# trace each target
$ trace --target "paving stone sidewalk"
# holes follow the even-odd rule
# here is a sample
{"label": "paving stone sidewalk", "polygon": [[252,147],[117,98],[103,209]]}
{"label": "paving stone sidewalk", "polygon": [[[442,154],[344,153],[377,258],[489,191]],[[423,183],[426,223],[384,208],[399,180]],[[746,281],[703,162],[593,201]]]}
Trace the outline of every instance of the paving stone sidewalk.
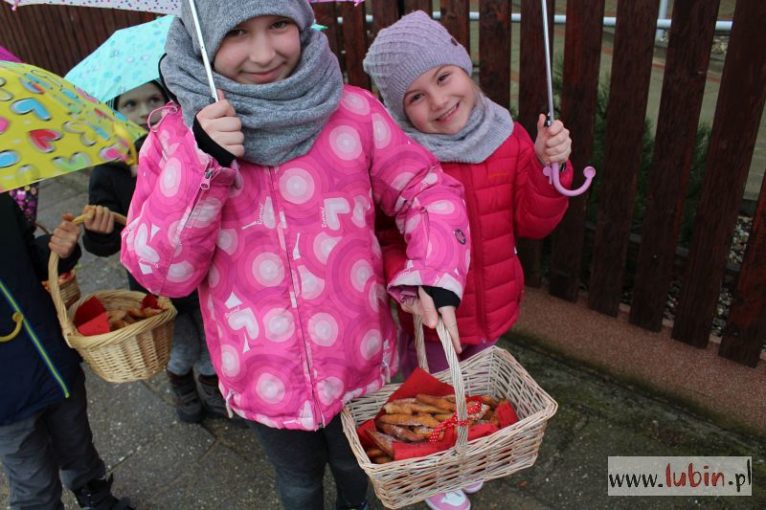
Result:
{"label": "paving stone sidewalk", "polygon": [[[704,416],[694,414],[680,403],[670,402],[542,350],[532,339],[511,335],[500,342],[559,403],[559,411],[549,423],[536,465],[509,478],[493,481],[471,498],[475,509],[663,509],[667,508],[766,509],[766,438],[724,429]],[[206,419],[202,425],[188,425],[177,422],[166,377],[161,374],[148,381],[120,385],[108,384],[88,371],[89,410],[97,448],[115,475],[115,493],[129,495],[137,509],[185,510],[190,509],[279,509],[273,472],[255,438],[246,426],[223,419]],[[607,458],[616,455],[634,456],[717,455],[752,456],[754,485],[751,497],[607,497]],[[40,223],[53,227],[62,211],[79,212],[87,199],[87,172],[47,181],[41,188]],[[125,286],[125,275],[116,257],[104,260],[85,253],[78,274],[84,292]],[[0,474],[0,507],[7,507],[7,485]],[[326,508],[333,508],[334,487],[327,476]],[[68,493],[65,501],[67,510],[78,508]],[[376,500],[372,508],[384,508]],[[424,503],[411,508],[426,509]]]}

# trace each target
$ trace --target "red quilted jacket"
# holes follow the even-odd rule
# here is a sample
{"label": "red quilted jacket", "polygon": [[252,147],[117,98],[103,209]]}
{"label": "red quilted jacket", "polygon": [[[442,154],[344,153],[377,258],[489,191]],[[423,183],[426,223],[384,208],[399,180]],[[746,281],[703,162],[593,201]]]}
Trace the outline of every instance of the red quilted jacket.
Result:
{"label": "red quilted jacket", "polygon": [[[524,285],[523,271],[516,253],[516,237],[539,239],[551,233],[563,216],[568,206],[568,198],[556,192],[542,172],[543,168],[535,155],[533,143],[528,133],[519,123],[515,123],[512,135],[484,162],[477,164],[441,162],[445,173],[457,179],[464,185],[472,239],[471,260],[464,295],[456,313],[462,344],[476,344],[484,340],[494,341],[516,322]],[[394,224],[382,215],[378,215],[378,236],[383,249],[387,277],[396,274],[405,262],[404,243]],[[572,171],[567,169],[561,176],[562,185],[571,187]],[[412,331],[411,316],[400,311],[404,327]],[[438,341],[433,331],[426,330],[426,340]]]}

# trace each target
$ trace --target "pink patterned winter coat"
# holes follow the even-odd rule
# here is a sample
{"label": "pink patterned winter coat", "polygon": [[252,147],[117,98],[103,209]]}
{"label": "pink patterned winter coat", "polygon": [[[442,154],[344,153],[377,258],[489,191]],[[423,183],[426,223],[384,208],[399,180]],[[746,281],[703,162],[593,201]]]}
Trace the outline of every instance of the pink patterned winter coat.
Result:
{"label": "pink patterned winter coat", "polygon": [[122,262],[145,288],[166,296],[184,296],[198,288],[210,354],[220,378],[221,391],[231,409],[246,418],[277,428],[316,430],[329,422],[349,399],[379,389],[397,369],[395,331],[387,301],[380,247],[374,233],[375,203],[405,230],[408,260],[404,269],[389,281],[388,290],[395,297],[419,284],[442,287],[462,296],[469,258],[468,227],[461,185],[443,173],[434,157],[404,135],[370,92],[347,85],[340,104],[308,154],[277,167],[261,167],[239,159],[228,169],[199,149],[178,108],[169,106],[142,148],[138,181],[123,236]]}

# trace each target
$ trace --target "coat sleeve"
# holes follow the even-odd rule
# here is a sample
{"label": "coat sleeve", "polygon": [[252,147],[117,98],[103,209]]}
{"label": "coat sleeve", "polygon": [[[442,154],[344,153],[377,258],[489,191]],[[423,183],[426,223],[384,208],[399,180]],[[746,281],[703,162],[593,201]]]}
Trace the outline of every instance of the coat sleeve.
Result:
{"label": "coat sleeve", "polygon": [[[110,164],[104,164],[94,168],[89,181],[89,204],[107,207],[111,211],[123,214],[127,212],[122,210],[121,202],[117,195],[118,191],[112,173],[122,171],[120,168],[116,168]],[[109,234],[103,234],[89,231],[84,228],[83,239],[83,245],[87,251],[101,257],[111,256],[120,250],[122,225],[116,224],[113,232]]]}
{"label": "coat sleeve", "polygon": [[198,149],[193,134],[181,121],[179,111],[166,115],[148,138],[141,151],[136,189],[128,213],[128,222],[122,233],[121,262],[142,286],[154,293],[170,297],[183,297],[194,291],[207,274],[215,251],[221,219],[221,210],[228,197],[229,190],[235,179],[237,170],[220,166],[213,158]]}
{"label": "coat sleeve", "polygon": [[376,216],[376,236],[381,246],[386,281],[391,280],[399,271],[403,269],[407,261],[406,252],[406,245],[403,238],[396,225],[394,219],[384,214],[378,209]]}
{"label": "coat sleeve", "polygon": [[462,184],[444,173],[435,157],[404,134],[377,100],[368,93],[371,110],[373,146],[370,151],[373,192],[377,205],[383,213],[394,218],[397,229],[402,235],[406,244],[406,259],[402,268],[389,275],[388,290],[394,298],[401,301],[404,294],[412,292],[414,286],[426,285],[446,289],[462,298],[470,255],[469,229]]}
{"label": "coat sleeve", "polygon": [[[37,277],[41,281],[48,280],[48,262],[50,258],[51,251],[49,247],[50,234],[34,237],[35,225],[31,223],[25,218],[21,209],[14,204],[14,216],[13,220],[17,223],[19,231],[21,232],[28,255]],[[81,248],[77,243],[72,253],[67,259],[59,259],[58,270],[59,274],[67,272],[71,270],[75,267],[81,256]]]}
{"label": "coat sleeve", "polygon": [[[543,166],[537,158],[532,140],[526,130],[519,123],[515,123],[512,136],[517,137],[519,147],[515,180],[514,193],[516,236],[534,239],[539,239],[549,235],[562,219],[568,207],[568,197],[559,194],[543,173]],[[564,187],[570,188],[573,176],[571,164],[567,162],[565,171],[561,173],[561,182]]]}

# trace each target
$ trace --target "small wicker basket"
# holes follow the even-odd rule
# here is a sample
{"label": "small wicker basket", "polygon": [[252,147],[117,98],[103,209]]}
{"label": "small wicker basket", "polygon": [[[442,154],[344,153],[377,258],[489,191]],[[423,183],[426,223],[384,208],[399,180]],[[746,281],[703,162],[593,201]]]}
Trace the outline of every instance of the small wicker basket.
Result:
{"label": "small wicker basket", "polygon": [[[81,293],[77,278],[76,272],[73,268],[70,272],[70,277],[62,282],[60,280],[59,283],[60,293],[66,307],[68,308],[77,301],[81,297]],[[44,232],[45,234],[49,235],[52,233],[46,227],[39,223],[35,223],[35,226]],[[49,285],[47,281],[43,283],[49,290]]]}
{"label": "small wicker basket", "polygon": [[[360,465],[370,478],[376,495],[387,508],[395,509],[421,501],[436,494],[456,490],[473,483],[504,477],[533,465],[536,459],[547,422],[556,412],[557,404],[506,350],[493,346],[459,364],[447,331],[441,323],[436,328],[451,368],[433,375],[439,380],[452,384],[455,390],[458,420],[463,421],[467,416],[465,396],[483,394],[511,401],[520,420],[492,434],[467,442],[468,427],[458,426],[456,445],[451,449],[422,457],[376,464],[369,459],[358,437],[357,426],[375,416],[400,384],[389,384],[376,393],[355,399],[347,404],[341,415],[344,432]],[[416,326],[416,346],[420,367],[428,371],[423,338],[422,324]]]}
{"label": "small wicker basket", "polygon": [[[177,312],[168,298],[159,297],[159,305],[166,310],[155,316],[144,319],[112,332],[99,335],[87,336],[80,335],[73,321],[76,312],[80,306],[92,296],[96,296],[107,310],[125,310],[129,308],[140,308],[145,293],[125,290],[96,291],[92,295],[81,298],[67,310],[58,282],[58,265],[59,257],[52,252],[49,262],[49,280],[50,290],[64,337],[69,346],[77,350],[95,373],[107,381],[117,383],[128,382],[150,378],[164,369],[169,359],[173,333],[174,319]],[[116,221],[125,224],[125,216],[114,213]],[[87,217],[81,216],[73,220],[77,224],[83,223]]]}

